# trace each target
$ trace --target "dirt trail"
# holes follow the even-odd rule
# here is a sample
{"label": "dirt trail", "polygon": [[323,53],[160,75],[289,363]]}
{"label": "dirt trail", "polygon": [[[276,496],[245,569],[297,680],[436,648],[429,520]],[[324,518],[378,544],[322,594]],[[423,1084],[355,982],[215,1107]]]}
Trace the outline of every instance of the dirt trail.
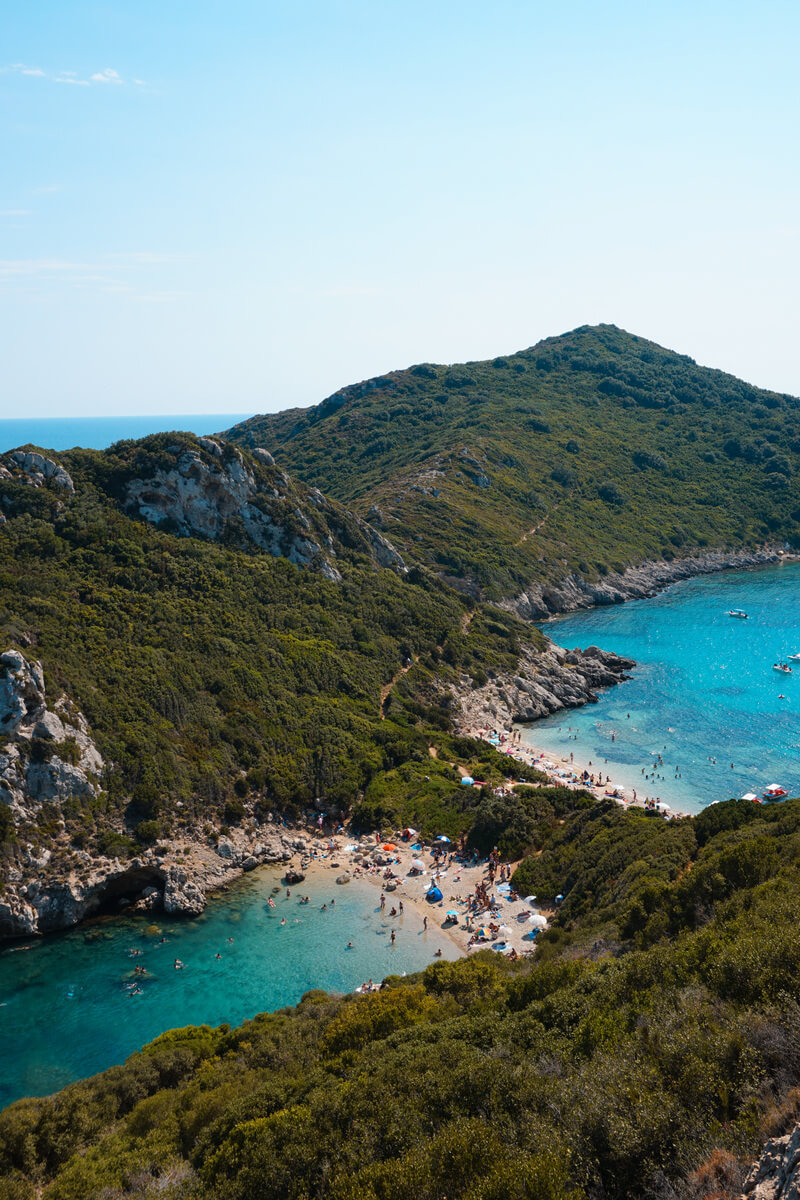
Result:
{"label": "dirt trail", "polygon": [[408,672],[417,660],[416,656],[409,664],[400,668],[388,683],[382,686],[380,694],[380,715],[381,719],[385,719],[385,705],[389,695],[392,690],[401,677]]}
{"label": "dirt trail", "polygon": [[528,538],[533,536],[540,531],[549,518],[553,516],[564,502],[572,497],[572,490],[567,495],[558,500],[552,508],[546,512],[536,525],[522,535],[517,544],[520,545],[526,542]]}

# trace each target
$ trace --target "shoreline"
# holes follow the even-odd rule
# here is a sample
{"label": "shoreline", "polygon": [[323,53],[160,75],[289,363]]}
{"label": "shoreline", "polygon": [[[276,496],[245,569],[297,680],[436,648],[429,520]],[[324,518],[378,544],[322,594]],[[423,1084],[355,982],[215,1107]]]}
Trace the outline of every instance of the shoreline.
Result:
{"label": "shoreline", "polygon": [[[322,858],[313,859],[304,869],[307,879],[317,881],[331,871],[349,871],[353,882],[366,883],[385,895],[385,909],[378,914],[383,921],[392,920],[391,909],[398,909],[393,924],[399,940],[404,928],[419,932],[427,917],[432,962],[439,960],[435,950],[446,942],[455,948],[460,958],[475,950],[504,947],[504,952],[521,956],[534,954],[534,940],[530,932],[543,924],[531,917],[548,919],[553,914],[550,910],[534,907],[523,898],[512,900],[499,880],[492,886],[488,882],[488,860],[461,862],[452,861],[441,870],[434,870],[430,848],[414,851],[412,841],[377,843],[370,839],[351,839],[339,834],[335,839],[315,838],[315,847],[327,854],[329,841],[339,842],[328,863]],[[475,894],[478,884],[485,884],[496,903],[472,913],[468,910],[467,897]],[[442,901],[428,902],[424,894],[435,880],[442,893]],[[364,850],[380,860],[362,868],[353,860],[364,857]],[[408,875],[412,859],[424,862],[424,874]],[[515,861],[505,864],[510,878],[519,862]],[[474,942],[475,935],[481,928],[486,929],[487,937]],[[447,912],[457,913],[458,921],[447,922]],[[498,928],[498,936],[493,938],[490,923]],[[392,851],[383,850],[384,845],[394,846]],[[302,891],[303,883],[292,885]]]}
{"label": "shoreline", "polygon": [[[471,730],[469,735],[507,753],[509,757],[540,770],[546,774],[553,786],[564,786],[589,792],[596,800],[611,799],[626,808],[638,808],[666,817],[682,818],[693,815],[675,808],[668,797],[668,786],[663,787],[666,796],[654,795],[627,784],[621,784],[609,776],[605,762],[602,769],[587,759],[575,758],[572,751],[569,759],[543,750],[527,740],[520,740],[526,732],[533,732],[533,727],[525,723],[515,723],[510,731]],[[645,777],[646,787],[652,788],[650,781]],[[538,786],[515,783],[511,786]],[[661,784],[668,785],[669,780],[663,780]]]}

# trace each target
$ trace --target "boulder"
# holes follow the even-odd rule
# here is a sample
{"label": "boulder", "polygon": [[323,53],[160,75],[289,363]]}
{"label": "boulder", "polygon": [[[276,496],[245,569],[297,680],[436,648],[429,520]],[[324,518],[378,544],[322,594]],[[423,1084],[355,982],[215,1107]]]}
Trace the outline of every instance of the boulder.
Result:
{"label": "boulder", "polygon": [[220,838],[216,848],[216,853],[222,858],[229,861],[233,860],[235,853],[234,847],[231,842],[223,838]]}
{"label": "boulder", "polygon": [[337,877],[336,882],[337,884],[341,885],[349,883],[351,879],[351,875],[347,870]]}
{"label": "boulder", "polygon": [[197,916],[204,910],[206,902],[204,894],[197,884],[189,880],[186,870],[182,867],[173,864],[167,872],[163,898],[164,911],[169,914],[179,914],[189,916]]}
{"label": "boulder", "polygon": [[251,855],[246,857],[242,863],[242,867],[243,871],[248,872],[254,870],[259,865],[258,860],[255,856]]}

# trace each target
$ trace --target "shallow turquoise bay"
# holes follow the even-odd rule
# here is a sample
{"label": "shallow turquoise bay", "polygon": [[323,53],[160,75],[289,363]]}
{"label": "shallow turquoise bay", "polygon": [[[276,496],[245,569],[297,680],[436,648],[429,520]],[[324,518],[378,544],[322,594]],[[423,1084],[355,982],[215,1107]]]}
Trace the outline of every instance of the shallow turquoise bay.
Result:
{"label": "shallow turquoise bay", "polygon": [[[226,893],[213,896],[203,916],[193,921],[131,916],[98,922],[58,935],[32,941],[30,951],[8,947],[0,953],[0,1107],[23,1095],[43,1095],[117,1063],[167,1029],[193,1024],[236,1024],[258,1013],[294,1004],[311,988],[347,993],[366,980],[418,970],[429,964],[440,946],[444,959],[457,956],[454,943],[439,934],[435,917],[424,933],[420,916],[410,911],[396,920],[380,915],[378,889],[363,880],[337,887],[333,870],[330,879],[316,879],[275,895],[275,909],[266,902],[280,879],[278,871],[262,869],[235,882]],[[141,995],[130,995],[125,989],[137,964],[147,967]],[[309,905],[298,904],[301,893],[311,896]],[[395,947],[390,946],[391,928],[398,930]],[[186,965],[181,971],[173,968],[176,957]],[[155,922],[159,935],[146,933]]]}
{"label": "shallow turquoise bay", "polygon": [[[652,599],[599,609],[546,623],[543,630],[560,645],[585,647],[593,643],[637,660],[631,679],[601,694],[599,703],[541,720],[527,730],[527,741],[560,759],[573,753],[577,763],[589,762],[620,784],[632,786],[643,795],[658,795],[678,811],[698,812],[709,803],[780,783],[793,795],[800,795],[800,661],[789,676],[773,671],[773,664],[800,650],[800,564],[785,565],[711,575],[677,584]],[[641,770],[651,771],[656,752],[663,758],[662,778],[646,781]],[[725,615],[733,607],[747,611],[747,621]]]}

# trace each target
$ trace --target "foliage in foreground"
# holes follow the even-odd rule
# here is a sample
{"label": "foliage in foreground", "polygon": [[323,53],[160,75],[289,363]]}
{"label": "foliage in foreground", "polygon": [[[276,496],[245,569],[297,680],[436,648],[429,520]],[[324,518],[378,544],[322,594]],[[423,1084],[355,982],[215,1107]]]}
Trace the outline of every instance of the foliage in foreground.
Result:
{"label": "foliage in foreground", "polygon": [[[577,871],[555,929],[570,932],[573,944],[516,966],[487,952],[470,959],[439,963],[368,998],[308,993],[296,1008],[260,1016],[236,1029],[189,1028],[165,1034],[126,1063],[45,1100],[23,1100],[0,1113],[0,1196],[5,1200],[83,1200],[90,1197],[213,1200],[406,1200],[499,1200],[652,1197],[698,1199],[712,1178],[740,1179],[737,1159],[756,1154],[764,1137],[781,1132],[797,1111],[800,1059],[798,840],[800,800],[766,811],[732,802],[672,827],[601,805],[575,811],[542,835],[541,874],[571,870],[565,845],[579,858],[614,830],[622,851],[602,857],[590,887]],[[657,886],[668,930],[625,931],[644,886]],[[575,946],[596,934],[599,921],[624,953],[587,956]]]}

